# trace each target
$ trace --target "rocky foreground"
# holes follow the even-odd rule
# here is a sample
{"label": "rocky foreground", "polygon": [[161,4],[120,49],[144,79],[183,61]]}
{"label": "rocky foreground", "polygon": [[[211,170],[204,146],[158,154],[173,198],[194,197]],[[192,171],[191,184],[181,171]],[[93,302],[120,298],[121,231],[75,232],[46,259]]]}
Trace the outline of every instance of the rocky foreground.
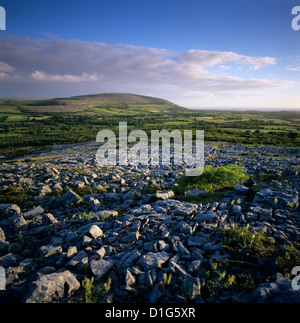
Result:
{"label": "rocky foreground", "polygon": [[[226,165],[232,163],[244,166],[251,179],[242,185],[238,185],[217,202],[205,204],[178,201],[171,189],[178,174],[184,170],[182,166],[140,167],[132,166],[99,167],[95,161],[96,146],[92,143],[58,147],[41,154],[1,165],[0,234],[0,266],[5,267],[6,291],[0,291],[0,302],[86,302],[90,301],[113,302],[300,302],[300,291],[292,287],[293,275],[280,267],[279,257],[284,258],[288,246],[299,252],[300,238],[300,221],[299,198],[300,180],[298,176],[300,150],[286,148],[209,144],[205,148],[205,162],[214,166]],[[224,230],[231,229],[233,225],[246,227],[253,233],[263,230],[277,250],[277,255],[261,257],[251,261],[246,258],[237,260],[229,249],[224,247]],[[233,276],[237,278],[243,268],[244,281],[235,283]],[[233,266],[229,274],[228,263]],[[7,195],[14,200],[7,202]]]}

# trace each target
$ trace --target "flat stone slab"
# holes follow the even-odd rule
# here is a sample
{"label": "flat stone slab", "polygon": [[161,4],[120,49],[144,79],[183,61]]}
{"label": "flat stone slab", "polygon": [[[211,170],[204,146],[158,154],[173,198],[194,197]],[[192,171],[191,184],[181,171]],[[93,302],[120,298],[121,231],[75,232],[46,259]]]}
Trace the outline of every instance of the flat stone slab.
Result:
{"label": "flat stone slab", "polygon": [[115,261],[111,260],[107,260],[109,261],[102,259],[98,260],[93,260],[91,263],[90,267],[93,274],[99,279],[103,277],[110,269],[115,263]]}
{"label": "flat stone slab", "polygon": [[163,251],[162,252],[158,252],[156,253],[150,252],[142,256],[137,263],[139,265],[143,267],[145,271],[158,268],[169,259],[169,255],[167,252]]}

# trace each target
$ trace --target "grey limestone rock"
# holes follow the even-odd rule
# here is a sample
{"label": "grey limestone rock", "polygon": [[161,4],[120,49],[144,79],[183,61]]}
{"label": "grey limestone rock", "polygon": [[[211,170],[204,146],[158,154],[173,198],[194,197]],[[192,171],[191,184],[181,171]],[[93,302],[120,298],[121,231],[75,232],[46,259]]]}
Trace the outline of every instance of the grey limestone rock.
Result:
{"label": "grey limestone rock", "polygon": [[1,203],[0,206],[0,221],[7,219],[12,216],[15,215],[19,214],[21,211],[20,207],[15,204],[3,203]]}
{"label": "grey limestone rock", "polygon": [[162,264],[164,264],[169,258],[169,256],[167,252],[163,251],[162,252],[152,253],[154,252],[149,252],[141,257],[137,264],[144,268],[145,271],[147,271],[154,268],[160,268]]}
{"label": "grey limestone rock", "polygon": [[75,291],[80,288],[80,283],[70,271],[67,270],[62,272],[43,275],[37,280],[32,283],[32,287],[33,287],[26,300],[26,303],[46,303],[58,301],[65,297],[69,297]]}
{"label": "grey limestone rock", "polygon": [[102,259],[98,260],[92,260],[90,264],[90,267],[92,272],[95,276],[96,278],[101,279],[110,269],[116,262],[113,260],[107,260]]}

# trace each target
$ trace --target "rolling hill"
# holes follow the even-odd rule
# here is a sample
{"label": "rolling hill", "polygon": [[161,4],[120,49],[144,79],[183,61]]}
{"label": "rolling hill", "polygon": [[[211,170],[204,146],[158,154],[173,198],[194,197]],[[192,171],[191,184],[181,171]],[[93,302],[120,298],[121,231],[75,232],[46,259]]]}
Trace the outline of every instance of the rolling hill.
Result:
{"label": "rolling hill", "polygon": [[100,94],[75,96],[67,98],[41,99],[25,99],[21,100],[9,99],[1,99],[1,105],[5,104],[10,106],[14,105],[32,112],[38,112],[42,113],[53,112],[74,112],[82,114],[99,115],[134,115],[143,113],[147,114],[152,113],[176,113],[189,110],[163,99],[147,96],[124,93],[104,93]]}

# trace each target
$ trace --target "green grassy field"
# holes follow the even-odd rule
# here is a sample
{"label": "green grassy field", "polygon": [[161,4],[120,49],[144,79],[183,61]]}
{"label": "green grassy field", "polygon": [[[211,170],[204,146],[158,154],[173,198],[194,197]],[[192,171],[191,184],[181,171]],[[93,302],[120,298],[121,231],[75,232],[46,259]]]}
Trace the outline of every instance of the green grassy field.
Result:
{"label": "green grassy field", "polygon": [[26,121],[28,120],[28,116],[24,114],[14,114],[12,115],[8,115],[6,119],[5,118],[5,122],[17,122]]}
{"label": "green grassy field", "polygon": [[[160,130],[165,129],[171,131],[175,129],[185,130],[205,130],[205,141],[226,142],[237,144],[249,144],[270,145],[294,147],[300,147],[300,111],[282,111],[266,112],[254,111],[190,110],[179,107],[165,100],[131,95],[115,95],[110,103],[111,95],[100,95],[100,101],[98,96],[72,97],[67,104],[68,99],[54,99],[41,101],[41,99],[0,99],[0,155],[10,158],[14,156],[21,156],[34,151],[58,144],[72,143],[95,140],[99,130],[106,129],[118,130],[119,122],[127,122],[129,131],[136,129],[144,129],[150,136],[151,130]],[[55,101],[61,112],[53,112],[52,105]],[[72,110],[71,106],[77,101],[77,108]],[[126,103],[119,103],[124,99]],[[83,109],[82,105],[88,108]]]}
{"label": "green grassy field", "polygon": [[20,114],[21,112],[18,107],[14,106],[10,106],[0,105],[0,109],[1,113],[6,114]]}
{"label": "green grassy field", "polygon": [[138,115],[142,113],[142,114],[163,113],[169,113],[172,109],[171,107],[165,106],[163,107],[155,105],[156,104],[150,105],[132,105],[134,104],[126,105],[121,105],[114,104],[116,105],[102,106],[89,108],[85,111],[91,112],[95,112],[94,113],[102,116],[105,115]]}

